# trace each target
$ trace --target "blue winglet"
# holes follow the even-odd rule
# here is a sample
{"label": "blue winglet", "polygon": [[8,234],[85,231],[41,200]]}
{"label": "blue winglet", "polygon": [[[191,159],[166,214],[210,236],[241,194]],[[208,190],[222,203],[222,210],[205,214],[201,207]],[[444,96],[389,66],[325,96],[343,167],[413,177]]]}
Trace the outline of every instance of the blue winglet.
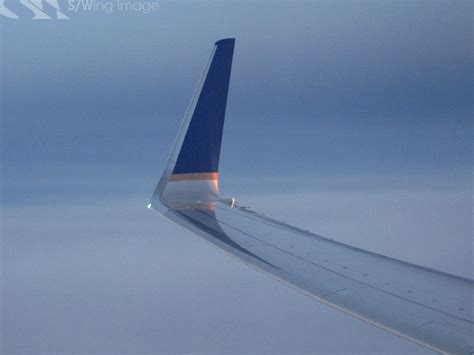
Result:
{"label": "blue winglet", "polygon": [[228,91],[234,47],[235,39],[224,39],[217,42],[214,56],[198,100],[172,174],[207,173],[218,172],[219,159],[224,121]]}
{"label": "blue winglet", "polygon": [[161,178],[153,194],[151,205],[155,206],[155,201],[166,205],[178,201],[208,201],[220,198],[218,186],[218,173],[220,152],[228,92],[235,41],[232,37],[217,41],[198,84],[182,123]]}

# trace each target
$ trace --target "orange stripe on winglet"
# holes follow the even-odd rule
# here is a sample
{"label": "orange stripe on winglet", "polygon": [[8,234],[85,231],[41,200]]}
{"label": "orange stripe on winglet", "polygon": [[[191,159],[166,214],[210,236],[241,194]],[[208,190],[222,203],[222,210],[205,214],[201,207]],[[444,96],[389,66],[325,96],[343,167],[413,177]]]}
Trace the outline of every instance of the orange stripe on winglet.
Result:
{"label": "orange stripe on winglet", "polygon": [[216,172],[212,172],[210,173],[197,173],[177,174],[172,174],[170,178],[170,181],[174,181],[195,180],[218,180],[218,173]]}

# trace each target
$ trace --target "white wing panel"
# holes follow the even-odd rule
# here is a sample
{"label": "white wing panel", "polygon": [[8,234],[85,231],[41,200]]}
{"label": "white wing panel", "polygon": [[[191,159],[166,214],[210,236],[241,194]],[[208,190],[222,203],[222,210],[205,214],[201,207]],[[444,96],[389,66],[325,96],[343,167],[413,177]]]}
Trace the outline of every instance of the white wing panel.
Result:
{"label": "white wing panel", "polygon": [[217,204],[203,208],[186,208],[178,210],[169,210],[165,215],[215,245],[260,269],[330,305],[387,330],[433,349],[446,352],[468,354],[474,350],[473,302],[474,292],[474,281],[458,277],[393,259],[339,243],[258,214],[243,208]]}

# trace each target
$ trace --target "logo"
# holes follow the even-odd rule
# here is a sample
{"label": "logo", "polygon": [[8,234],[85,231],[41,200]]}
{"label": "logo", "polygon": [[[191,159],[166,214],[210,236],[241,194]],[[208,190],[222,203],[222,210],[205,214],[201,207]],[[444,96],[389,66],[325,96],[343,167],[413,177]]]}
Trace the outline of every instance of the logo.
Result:
{"label": "logo", "polygon": [[[19,0],[19,3],[25,8],[33,12],[33,20],[47,20],[51,19],[66,20],[70,18],[61,11],[59,4],[59,0]],[[6,0],[0,0],[0,15],[12,19],[17,19],[20,17],[5,4]],[[45,5],[53,9],[54,15],[51,17],[50,12],[46,13],[45,10]]]}
{"label": "logo", "polygon": [[[13,1],[5,0],[0,0],[0,17],[12,19],[18,19],[24,17],[31,18],[34,20],[49,20],[53,19],[62,20],[69,20],[70,13],[86,12],[90,12],[110,14],[116,12],[122,12],[149,14],[158,11],[160,6],[157,0],[72,0],[62,1],[64,8],[60,7],[60,0],[17,0]],[[64,13],[63,9],[68,11],[69,16]]]}
{"label": "logo", "polygon": [[110,14],[116,12],[125,12],[134,13],[149,14],[158,11],[160,7],[158,2],[155,0],[68,0],[68,10],[72,12],[77,12],[81,11],[86,12],[100,12]]}

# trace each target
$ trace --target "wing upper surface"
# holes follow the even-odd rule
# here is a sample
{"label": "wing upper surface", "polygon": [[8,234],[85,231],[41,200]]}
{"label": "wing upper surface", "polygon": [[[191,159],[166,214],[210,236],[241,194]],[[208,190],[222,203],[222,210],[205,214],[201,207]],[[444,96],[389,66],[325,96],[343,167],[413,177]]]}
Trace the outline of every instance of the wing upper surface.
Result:
{"label": "wing upper surface", "polygon": [[438,351],[453,353],[471,353],[474,349],[473,299],[474,295],[474,281],[397,260],[336,242],[272,219],[240,207],[233,207],[217,203],[211,206],[171,209],[164,213],[167,217],[242,260],[305,292],[321,301],[391,332]]}

